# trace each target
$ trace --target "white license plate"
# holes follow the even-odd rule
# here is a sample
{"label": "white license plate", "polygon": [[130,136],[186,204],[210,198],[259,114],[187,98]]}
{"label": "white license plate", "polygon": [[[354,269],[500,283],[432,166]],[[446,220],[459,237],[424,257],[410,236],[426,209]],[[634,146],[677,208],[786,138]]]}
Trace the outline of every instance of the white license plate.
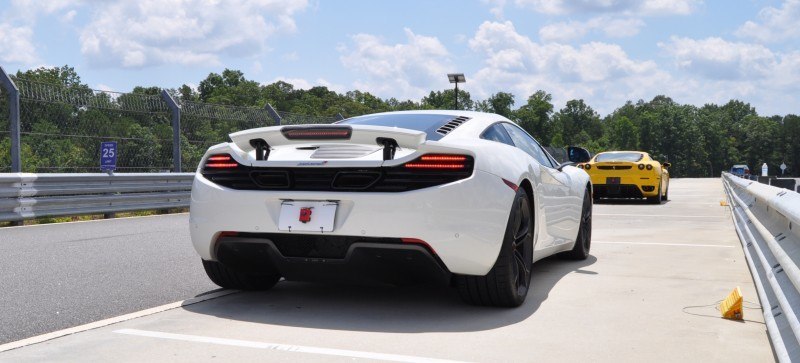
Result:
{"label": "white license plate", "polygon": [[284,201],[281,206],[278,229],[282,231],[298,232],[329,232],[333,231],[336,211],[339,203],[328,201]]}

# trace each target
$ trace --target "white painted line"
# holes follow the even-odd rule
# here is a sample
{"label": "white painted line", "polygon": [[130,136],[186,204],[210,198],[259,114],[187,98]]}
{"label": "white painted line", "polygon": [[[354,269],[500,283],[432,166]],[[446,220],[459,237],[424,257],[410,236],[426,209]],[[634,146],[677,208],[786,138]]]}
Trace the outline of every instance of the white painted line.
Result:
{"label": "white painted line", "polygon": [[270,343],[192,335],[179,334],[140,330],[136,329],[121,329],[113,331],[115,333],[146,337],[192,342],[261,349],[298,353],[303,353],[342,357],[353,358],[361,358],[371,360],[377,360],[401,362],[453,363],[458,361],[412,356],[358,351],[283,344]]}
{"label": "white painted line", "polygon": [[100,222],[118,220],[136,219],[141,218],[163,217],[175,215],[181,215],[190,214],[187,212],[182,212],[178,213],[171,213],[167,214],[139,216],[119,217],[104,219],[87,220],[77,221],[62,222],[52,223],[44,223],[29,225],[0,227],[0,231],[8,229],[27,228],[44,226],[48,226],[68,224],[84,223],[93,222]]}
{"label": "white painted line", "polygon": [[640,245],[646,245],[669,246],[692,247],[705,247],[728,248],[733,248],[736,246],[722,245],[696,244],[688,244],[666,243],[657,243],[635,242],[597,242],[593,241],[592,244],[617,244]]}
{"label": "white painted line", "polygon": [[34,344],[77,333],[102,327],[125,321],[158,313],[172,309],[197,303],[240,292],[237,290],[224,290],[209,294],[148,309],[86,324],[49,333],[44,334],[0,345],[0,352],[6,351]]}
{"label": "white painted line", "polygon": [[651,215],[643,214],[611,214],[597,213],[593,213],[593,215],[598,216],[610,216],[633,217],[664,217],[687,218],[725,218],[725,215],[712,216],[706,215],[679,215],[649,214]]}

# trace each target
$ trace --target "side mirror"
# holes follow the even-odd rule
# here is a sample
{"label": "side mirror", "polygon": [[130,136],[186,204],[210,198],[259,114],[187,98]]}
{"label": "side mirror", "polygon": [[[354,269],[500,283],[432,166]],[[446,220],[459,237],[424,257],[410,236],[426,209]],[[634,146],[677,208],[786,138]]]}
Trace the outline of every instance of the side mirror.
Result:
{"label": "side mirror", "polygon": [[573,146],[568,146],[568,158],[570,162],[578,163],[582,163],[587,162],[591,159],[591,155],[588,150],[584,148]]}
{"label": "side mirror", "polygon": [[671,163],[667,162],[663,162],[665,163],[662,163],[662,167],[669,168],[671,167]]}

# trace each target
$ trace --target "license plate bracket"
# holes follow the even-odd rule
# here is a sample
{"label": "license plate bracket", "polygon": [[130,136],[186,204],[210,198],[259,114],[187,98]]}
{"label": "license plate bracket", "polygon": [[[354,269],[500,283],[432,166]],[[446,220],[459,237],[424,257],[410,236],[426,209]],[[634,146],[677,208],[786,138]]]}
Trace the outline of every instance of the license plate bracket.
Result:
{"label": "license plate bracket", "polygon": [[334,227],[335,217],[338,206],[338,201],[303,201],[287,200],[282,202],[281,207],[278,226],[278,230],[282,231],[297,232],[332,232]]}

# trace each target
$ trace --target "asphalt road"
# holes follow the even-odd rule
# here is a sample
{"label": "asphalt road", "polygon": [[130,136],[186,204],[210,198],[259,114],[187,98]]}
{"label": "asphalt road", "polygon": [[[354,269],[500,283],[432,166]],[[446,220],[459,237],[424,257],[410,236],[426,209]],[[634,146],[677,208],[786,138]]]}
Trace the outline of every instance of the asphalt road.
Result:
{"label": "asphalt road", "polygon": [[19,227],[0,228],[0,344],[186,299],[218,288],[206,278],[199,259],[191,245],[188,228],[188,214],[173,215]]}

